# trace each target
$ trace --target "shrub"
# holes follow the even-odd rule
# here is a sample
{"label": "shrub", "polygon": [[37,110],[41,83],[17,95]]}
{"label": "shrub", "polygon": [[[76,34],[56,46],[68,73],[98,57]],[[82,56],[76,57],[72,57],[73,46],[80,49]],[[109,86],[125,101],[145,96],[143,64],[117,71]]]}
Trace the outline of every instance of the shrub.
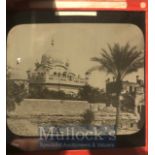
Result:
{"label": "shrub", "polygon": [[82,122],[83,125],[91,125],[91,124],[94,120],[95,119],[94,112],[93,111],[88,109],[89,110],[86,110],[82,116],[83,117]]}

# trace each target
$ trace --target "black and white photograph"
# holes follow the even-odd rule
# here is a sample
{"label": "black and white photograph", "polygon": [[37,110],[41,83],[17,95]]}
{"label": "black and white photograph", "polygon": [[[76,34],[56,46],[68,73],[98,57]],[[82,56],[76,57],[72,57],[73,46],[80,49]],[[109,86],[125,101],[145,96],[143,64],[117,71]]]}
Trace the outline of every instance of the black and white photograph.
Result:
{"label": "black and white photograph", "polygon": [[98,127],[105,127],[114,126],[114,134],[119,135],[130,135],[139,132],[144,125],[145,121],[145,64],[144,37],[140,28],[134,24],[112,23],[60,23],[52,23],[48,24],[23,24],[13,27],[9,32],[7,40],[7,124],[11,132],[20,136],[39,136],[38,128],[48,126],[58,127],[65,126],[65,127],[72,126],[82,131],[85,126]]}

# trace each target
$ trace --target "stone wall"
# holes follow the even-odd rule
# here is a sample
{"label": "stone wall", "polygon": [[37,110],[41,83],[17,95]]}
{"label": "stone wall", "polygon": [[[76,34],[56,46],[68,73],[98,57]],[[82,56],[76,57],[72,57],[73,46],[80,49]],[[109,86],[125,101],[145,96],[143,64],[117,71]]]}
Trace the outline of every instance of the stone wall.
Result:
{"label": "stone wall", "polygon": [[58,100],[34,99],[25,99],[19,104],[21,105],[17,105],[15,110],[11,112],[7,113],[10,115],[80,115],[84,113],[87,109],[90,109],[90,104],[86,101],[81,101],[63,100]]}
{"label": "stone wall", "polygon": [[[116,114],[116,108],[115,108],[111,106],[107,107],[104,103],[97,103],[91,104],[86,101],[58,100],[33,99],[27,99],[23,100],[19,105],[17,105],[15,110],[7,113],[8,115],[7,122],[8,126],[13,133],[17,135],[28,136],[37,136],[38,134],[38,127],[41,126],[48,125],[52,126],[63,125],[79,125],[81,124],[81,120],[83,120],[82,113],[83,115],[86,111],[86,110],[90,109],[93,111],[95,118],[92,123],[92,125],[102,126],[109,125],[113,125],[115,124]],[[124,125],[132,126],[130,125],[136,123],[136,118],[137,117],[132,114],[126,113],[121,113],[121,125],[123,129],[120,133],[121,134],[128,133],[133,133],[139,129],[132,127],[130,130],[127,126],[124,130]]]}

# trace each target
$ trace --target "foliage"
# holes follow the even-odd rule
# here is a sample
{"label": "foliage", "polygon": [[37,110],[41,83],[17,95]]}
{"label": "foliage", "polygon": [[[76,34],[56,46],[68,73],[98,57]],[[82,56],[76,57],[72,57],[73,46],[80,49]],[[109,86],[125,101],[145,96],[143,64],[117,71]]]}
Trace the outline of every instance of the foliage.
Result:
{"label": "foliage", "polygon": [[48,99],[54,99],[71,100],[85,100],[91,103],[104,102],[108,101],[107,100],[107,96],[100,90],[96,88],[94,88],[88,85],[82,87],[79,91],[77,95],[75,94],[68,94],[61,90],[57,91],[51,90],[46,89],[48,88],[43,88],[43,86],[39,84],[30,84],[30,88],[29,95],[30,98],[34,98],[41,99],[39,98]]}
{"label": "foliage", "polygon": [[102,49],[102,53],[101,53],[100,57],[94,57],[90,60],[97,62],[98,64],[98,66],[93,67],[92,71],[93,70],[96,70],[105,71],[113,76],[115,80],[115,91],[117,99],[116,100],[117,104],[116,123],[116,133],[117,135],[117,131],[119,122],[119,115],[121,106],[120,103],[119,97],[122,90],[122,82],[123,80],[127,75],[132,73],[138,71],[138,69],[144,67],[144,55],[141,51],[137,51],[137,50],[136,46],[130,47],[130,45],[129,43],[125,44],[127,45],[121,46],[117,43],[112,46],[108,44],[108,50]]}
{"label": "foliage", "polygon": [[108,50],[102,49],[102,53],[101,53],[100,57],[94,57],[90,60],[98,62],[99,65],[93,68],[96,69],[97,69],[101,71],[105,71],[109,74],[113,75],[116,80],[117,93],[119,94],[121,90],[121,82],[124,78],[126,76],[131,73],[135,72],[140,68],[144,67],[144,56],[142,52],[137,50],[136,46],[132,47],[131,48],[128,42],[125,46],[121,46],[117,43],[112,46],[108,44]]}
{"label": "foliage", "polygon": [[30,84],[29,87],[29,98],[36,98],[37,99],[42,98],[43,93],[43,89],[42,85],[36,84]]}
{"label": "foliage", "polygon": [[92,87],[89,85],[84,85],[86,86],[82,86],[84,87],[80,89],[78,95],[81,100],[86,100],[91,103],[100,102],[104,102],[106,101],[106,97],[104,93],[100,90],[96,88]]}
{"label": "foliage", "polygon": [[6,98],[7,102],[6,100],[7,104],[7,109],[10,111],[14,110],[17,103],[18,105],[27,95],[27,89],[26,91],[25,84],[22,82],[18,82],[11,80],[7,80],[7,94]]}
{"label": "foliage", "polygon": [[87,109],[82,116],[83,120],[82,118],[82,124],[85,125],[89,125],[93,122],[95,118],[94,113],[92,110],[88,109]]}
{"label": "foliage", "polygon": [[36,86],[32,85],[34,86],[30,86],[30,94],[29,98],[45,99],[52,99],[67,100],[78,100],[78,97],[74,95],[70,94],[66,94],[64,91],[60,90],[59,91],[49,90],[47,88],[43,88],[43,86],[39,85],[34,85]]}

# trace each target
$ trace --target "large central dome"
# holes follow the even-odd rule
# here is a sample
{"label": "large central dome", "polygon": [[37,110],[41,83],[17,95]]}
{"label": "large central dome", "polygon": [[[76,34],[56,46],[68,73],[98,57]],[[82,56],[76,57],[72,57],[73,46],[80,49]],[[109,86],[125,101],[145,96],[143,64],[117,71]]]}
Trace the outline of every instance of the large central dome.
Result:
{"label": "large central dome", "polygon": [[66,59],[64,54],[53,47],[49,48],[42,56],[41,61],[42,64],[48,65],[56,63],[58,63],[62,65],[66,65],[67,61],[67,59]]}

